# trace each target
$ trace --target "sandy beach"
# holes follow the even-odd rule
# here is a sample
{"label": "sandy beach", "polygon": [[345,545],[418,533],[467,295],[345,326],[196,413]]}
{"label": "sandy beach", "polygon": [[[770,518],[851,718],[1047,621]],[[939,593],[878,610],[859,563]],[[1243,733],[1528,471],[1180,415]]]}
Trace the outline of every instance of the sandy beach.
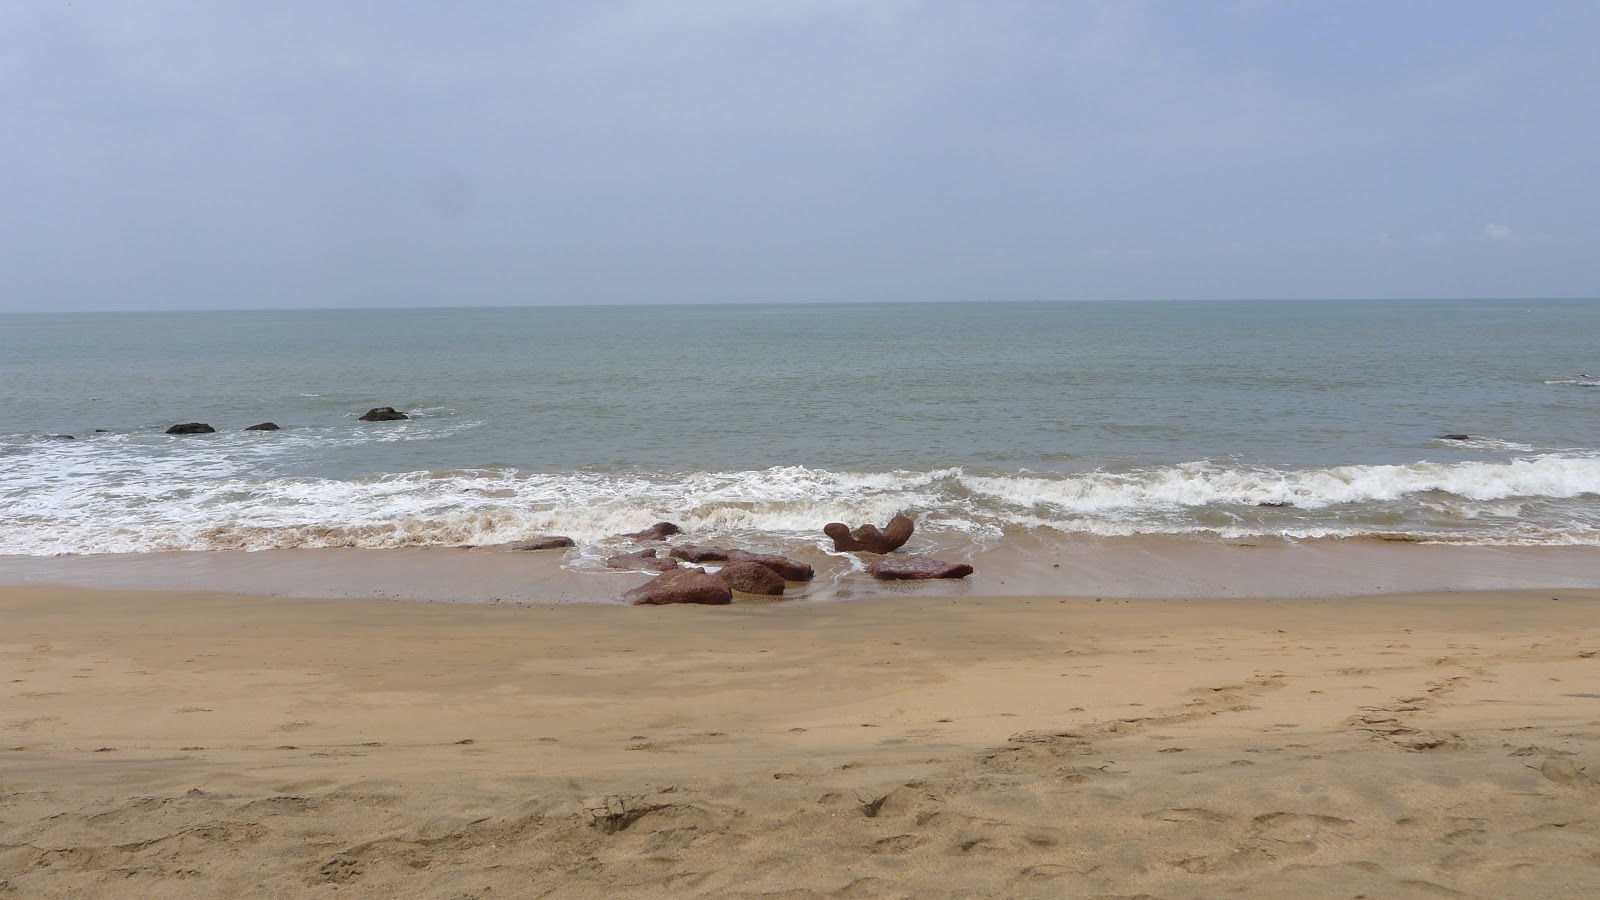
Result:
{"label": "sandy beach", "polygon": [[847,603],[740,604],[723,609],[456,605],[30,586],[1,589],[0,896],[767,897],[1592,897],[1600,892],[1600,590],[1509,591],[1286,600],[902,597]]}

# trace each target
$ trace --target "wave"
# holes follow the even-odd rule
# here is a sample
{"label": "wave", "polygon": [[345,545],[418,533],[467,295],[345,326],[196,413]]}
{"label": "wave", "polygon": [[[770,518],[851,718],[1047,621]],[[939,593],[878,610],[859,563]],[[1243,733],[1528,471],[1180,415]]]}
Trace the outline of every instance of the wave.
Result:
{"label": "wave", "polygon": [[[747,471],[672,473],[626,472],[537,473],[508,469],[421,471],[350,479],[264,475],[263,448],[247,437],[224,436],[207,444],[185,442],[184,452],[141,456],[95,449],[90,442],[65,442],[9,459],[0,474],[0,500],[10,513],[0,524],[0,553],[23,555],[308,547],[396,547],[502,543],[541,533],[565,533],[590,548],[577,555],[603,554],[617,536],[665,518],[681,525],[698,540],[724,540],[774,548],[821,545],[820,527],[829,521],[882,522],[903,509],[915,512],[923,549],[956,544],[988,544],[1018,530],[1100,535],[1194,535],[1236,539],[1269,536],[1297,539],[1404,536],[1396,539],[1499,543],[1600,545],[1600,455],[1549,454],[1498,461],[1280,468],[1208,461],[1137,469],[1066,474],[977,472],[959,468],[871,473],[787,467]],[[381,440],[427,439],[438,432],[410,434],[401,422]]]}

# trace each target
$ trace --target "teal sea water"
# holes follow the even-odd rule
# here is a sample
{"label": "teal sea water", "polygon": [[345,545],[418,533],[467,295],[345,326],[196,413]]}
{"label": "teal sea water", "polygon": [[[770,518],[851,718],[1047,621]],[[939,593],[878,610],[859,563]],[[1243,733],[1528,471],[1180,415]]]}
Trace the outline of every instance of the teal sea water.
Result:
{"label": "teal sea water", "polygon": [[[29,315],[0,316],[0,555],[339,546],[382,547],[497,543],[552,531],[592,542],[669,518],[701,538],[776,547],[817,544],[823,522],[881,522],[904,508],[938,541],[990,544],[1020,533],[1314,539],[1377,536],[1492,544],[1600,544],[1600,301],[1375,301],[1371,302],[1035,303],[581,307]],[[358,422],[361,412],[385,404],[411,414],[407,422]],[[182,421],[209,422],[218,434],[174,438],[164,428]],[[243,432],[266,419],[283,431]]]}

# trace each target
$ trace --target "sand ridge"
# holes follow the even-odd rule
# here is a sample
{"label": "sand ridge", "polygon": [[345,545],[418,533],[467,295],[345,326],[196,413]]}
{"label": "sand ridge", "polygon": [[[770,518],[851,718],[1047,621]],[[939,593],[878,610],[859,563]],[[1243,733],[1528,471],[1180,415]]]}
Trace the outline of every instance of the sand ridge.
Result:
{"label": "sand ridge", "polygon": [[905,598],[859,603],[650,610],[606,607],[489,608],[372,601],[309,601],[193,593],[118,593],[39,587],[0,590],[7,631],[0,639],[0,896],[858,897],[1589,896],[1600,894],[1600,591],[1427,595],[1291,602]]}

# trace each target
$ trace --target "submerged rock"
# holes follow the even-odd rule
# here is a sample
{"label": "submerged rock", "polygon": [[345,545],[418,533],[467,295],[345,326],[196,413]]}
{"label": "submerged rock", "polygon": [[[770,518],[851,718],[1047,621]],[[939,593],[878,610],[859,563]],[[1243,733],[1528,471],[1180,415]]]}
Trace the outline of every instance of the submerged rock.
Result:
{"label": "submerged rock", "polygon": [[617,554],[608,558],[605,564],[608,568],[627,569],[652,569],[658,571],[665,571],[677,568],[679,564],[677,559],[658,557],[654,548],[630,553]]}
{"label": "submerged rock", "polygon": [[782,595],[785,587],[784,577],[761,563],[751,561],[731,562],[716,572],[715,576],[728,584],[733,590],[745,593],[774,596]]}
{"label": "submerged rock", "polygon": [[410,417],[390,406],[371,408],[366,414],[359,417],[361,421],[383,421],[406,420]]}
{"label": "submerged rock", "polygon": [[724,561],[728,560],[732,551],[719,547],[687,544],[674,547],[669,551],[671,556],[688,562],[697,563]]}
{"label": "submerged rock", "polygon": [[1258,507],[1271,508],[1290,508],[1295,506],[1291,501],[1262,501],[1257,504]]}
{"label": "submerged rock", "polygon": [[167,429],[165,433],[171,435],[206,434],[211,433],[215,433],[215,429],[211,425],[204,423],[193,422],[173,425]]}
{"label": "submerged rock", "polygon": [[622,536],[641,541],[661,541],[670,536],[680,534],[681,530],[678,526],[670,522],[661,521],[642,531]]}
{"label": "submerged rock", "polygon": [[761,554],[740,550],[733,550],[728,553],[727,560],[732,563],[743,562],[754,562],[772,570],[786,580],[800,582],[811,581],[814,576],[813,567],[806,563],[775,554]]}
{"label": "submerged rock", "polygon": [[824,528],[825,534],[832,539],[837,551],[846,552],[862,551],[883,554],[887,554],[904,545],[914,533],[914,522],[908,517],[901,514],[894,516],[883,531],[870,524],[863,525],[852,532],[844,523],[829,523]]}
{"label": "submerged rock", "polygon": [[697,604],[713,605],[726,605],[732,603],[732,591],[727,582],[716,576],[706,573],[704,569],[696,567],[679,569],[667,572],[638,587],[627,592],[624,596],[636,605]]}
{"label": "submerged rock", "polygon": [[569,537],[554,535],[538,536],[527,541],[511,544],[509,549],[516,551],[536,551],[552,549],[570,548],[576,546],[575,541]]}
{"label": "submerged rock", "polygon": [[275,423],[269,421],[256,424],[245,428],[246,431],[273,431],[280,430],[280,427]]}
{"label": "submerged rock", "polygon": [[1464,441],[1472,439],[1468,434],[1460,433],[1453,433],[1449,434],[1440,435],[1440,439],[1444,440],[1459,441]]}
{"label": "submerged rock", "polygon": [[929,556],[909,556],[897,558],[888,558],[875,561],[867,566],[866,572],[876,578],[884,580],[923,580],[953,578],[963,578],[973,573],[973,567],[966,564],[952,564]]}

